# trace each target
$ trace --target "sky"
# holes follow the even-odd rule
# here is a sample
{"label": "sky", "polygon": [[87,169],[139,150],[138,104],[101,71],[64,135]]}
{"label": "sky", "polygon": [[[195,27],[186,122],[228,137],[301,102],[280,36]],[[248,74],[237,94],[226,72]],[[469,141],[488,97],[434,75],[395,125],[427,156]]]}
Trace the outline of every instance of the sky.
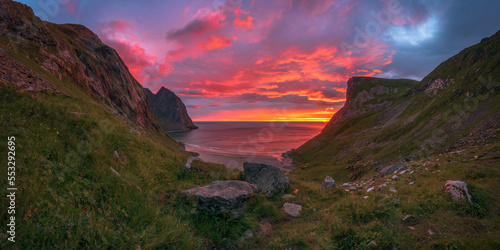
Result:
{"label": "sky", "polygon": [[115,49],[138,81],[153,92],[165,87],[175,92],[187,106],[189,114],[194,121],[327,121],[343,106],[348,78],[356,76],[421,79],[443,61],[500,30],[500,1],[492,0],[461,1],[457,0],[314,0],[146,0],[19,0],[32,8],[42,20],[58,23],[78,23],[86,26],[98,35],[102,41]]}

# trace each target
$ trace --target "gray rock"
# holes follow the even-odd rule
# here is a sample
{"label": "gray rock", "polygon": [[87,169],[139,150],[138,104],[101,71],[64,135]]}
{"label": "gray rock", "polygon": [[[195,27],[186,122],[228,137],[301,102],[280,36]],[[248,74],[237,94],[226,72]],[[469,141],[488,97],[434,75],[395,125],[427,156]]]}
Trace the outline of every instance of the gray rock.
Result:
{"label": "gray rock", "polygon": [[252,238],[253,238],[254,234],[253,234],[252,230],[248,229],[249,230],[246,230],[240,238],[240,241],[244,241],[249,240]]}
{"label": "gray rock", "polygon": [[302,206],[297,204],[289,203],[285,203],[282,209],[286,216],[287,215],[295,218],[299,216],[302,209]]}
{"label": "gray rock", "polygon": [[185,163],[185,168],[183,168],[187,171],[191,170],[191,166],[192,160],[193,162],[196,158],[197,160],[197,157],[191,156],[187,159],[186,165]]}
{"label": "gray rock", "polygon": [[354,186],[349,186],[349,190],[354,191],[356,191],[357,188]]}
{"label": "gray rock", "polygon": [[281,197],[284,199],[292,199],[296,197],[290,194],[286,194]]}
{"label": "gray rock", "polygon": [[469,193],[468,188],[466,183],[458,180],[454,181],[450,180],[448,180],[445,185],[445,192],[450,193],[455,200],[461,202],[463,202],[463,200],[468,199],[469,203],[473,204],[472,200],[472,196]]}
{"label": "gray rock", "polygon": [[327,189],[335,186],[335,181],[332,177],[328,176],[326,176],[324,181],[321,187],[321,189]]}
{"label": "gray rock", "polygon": [[373,240],[371,240],[367,245],[367,247],[373,247],[377,246],[377,243]]}
{"label": "gray rock", "polygon": [[271,165],[255,163],[244,162],[244,171],[246,180],[250,183],[258,185],[259,190],[265,193],[270,197],[276,193],[283,193],[289,186],[289,181],[288,177],[284,175],[280,169],[276,167]]}
{"label": "gray rock", "polygon": [[211,184],[204,186],[182,191],[186,196],[193,197],[197,197],[200,208],[212,212],[218,211],[223,212],[229,212],[241,206],[241,204],[249,198],[251,194],[258,190],[257,186],[244,181],[229,180],[231,181],[216,181]]}
{"label": "gray rock", "polygon": [[394,165],[382,168],[382,169],[377,170],[380,174],[382,177],[391,174],[395,172],[393,171],[400,171],[404,169],[404,164],[405,163],[401,162]]}

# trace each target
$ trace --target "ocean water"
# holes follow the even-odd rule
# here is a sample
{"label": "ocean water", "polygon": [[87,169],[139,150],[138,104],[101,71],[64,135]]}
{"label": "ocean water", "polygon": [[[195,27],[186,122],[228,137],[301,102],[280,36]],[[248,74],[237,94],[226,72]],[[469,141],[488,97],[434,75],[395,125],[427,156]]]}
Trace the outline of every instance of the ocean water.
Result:
{"label": "ocean water", "polygon": [[320,133],[326,123],[322,122],[195,122],[199,129],[193,130],[187,132],[169,133],[173,138],[185,144],[186,150],[199,153],[202,160],[226,165],[231,168],[243,169],[243,162],[251,162],[264,163],[285,166],[281,161],[281,155],[287,151],[297,148],[308,140]]}

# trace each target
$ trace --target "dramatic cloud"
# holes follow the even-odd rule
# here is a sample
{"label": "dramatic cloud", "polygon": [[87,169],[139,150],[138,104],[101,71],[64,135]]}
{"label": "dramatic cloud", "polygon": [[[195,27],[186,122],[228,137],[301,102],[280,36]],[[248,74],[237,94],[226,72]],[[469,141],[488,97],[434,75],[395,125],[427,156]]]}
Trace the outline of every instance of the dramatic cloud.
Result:
{"label": "dramatic cloud", "polygon": [[287,0],[265,1],[261,0],[141,1],[124,0],[120,1],[63,1],[49,13],[45,7],[35,1],[21,0],[32,7],[36,13],[53,22],[63,23],[74,22],[84,24],[97,33],[105,43],[116,49],[136,78],[145,86],[155,91],[164,86],[177,93],[186,104],[194,121],[209,120],[292,120],[327,121],[345,102],[346,82],[351,76],[367,76],[421,79],[441,62],[500,29],[500,2],[494,1],[372,0],[362,1],[340,0]]}
{"label": "dramatic cloud", "polygon": [[223,36],[208,36],[206,41],[199,42],[199,44],[197,47],[203,49],[201,50],[208,51],[226,47],[231,46],[231,41],[227,38]]}

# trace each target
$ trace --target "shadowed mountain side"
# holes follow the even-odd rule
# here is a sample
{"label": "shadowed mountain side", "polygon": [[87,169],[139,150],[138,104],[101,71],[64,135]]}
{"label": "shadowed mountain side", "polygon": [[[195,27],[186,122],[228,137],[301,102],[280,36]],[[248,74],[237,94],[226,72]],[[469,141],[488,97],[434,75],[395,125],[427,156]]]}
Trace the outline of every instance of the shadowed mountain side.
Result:
{"label": "shadowed mountain side", "polygon": [[160,126],[167,132],[178,131],[184,131],[199,128],[193,124],[193,123],[187,112],[187,110],[184,104],[178,96],[174,93],[166,88],[162,87],[155,96],[149,89],[145,88],[144,90],[148,97],[152,112],[156,115],[159,121]]}

